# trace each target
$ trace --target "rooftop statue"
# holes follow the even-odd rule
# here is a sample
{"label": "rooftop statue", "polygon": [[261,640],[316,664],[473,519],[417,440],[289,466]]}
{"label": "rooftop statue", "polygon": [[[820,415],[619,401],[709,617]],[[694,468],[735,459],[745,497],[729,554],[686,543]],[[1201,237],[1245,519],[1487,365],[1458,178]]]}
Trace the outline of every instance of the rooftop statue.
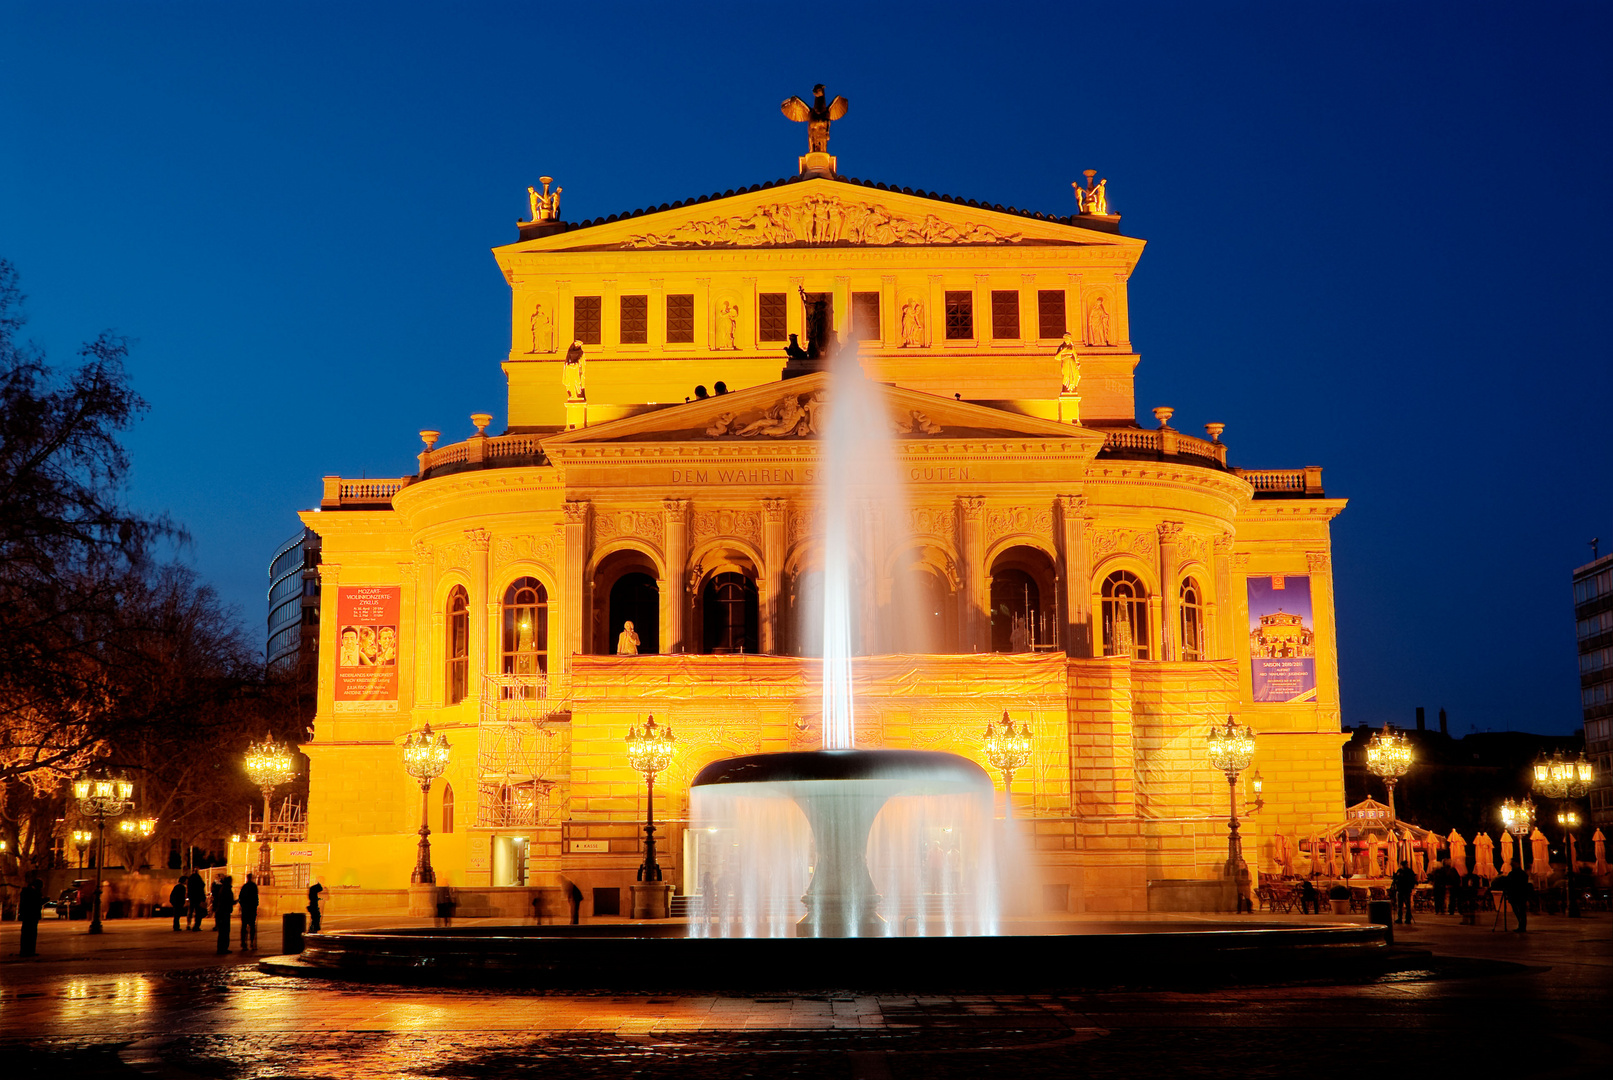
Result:
{"label": "rooftop statue", "polygon": [[789,120],[808,123],[809,153],[826,153],[831,121],[842,119],[850,105],[844,97],[838,95],[831,101],[826,102],[824,85],[819,84],[814,87],[814,98],[811,106],[795,95],[781,103],[781,110]]}
{"label": "rooftop statue", "polygon": [[551,194],[548,187],[554,180],[550,177],[544,176],[539,178],[544,187],[541,193],[531,186],[528,187],[531,223],[559,221],[559,205],[562,188],[556,187]]}

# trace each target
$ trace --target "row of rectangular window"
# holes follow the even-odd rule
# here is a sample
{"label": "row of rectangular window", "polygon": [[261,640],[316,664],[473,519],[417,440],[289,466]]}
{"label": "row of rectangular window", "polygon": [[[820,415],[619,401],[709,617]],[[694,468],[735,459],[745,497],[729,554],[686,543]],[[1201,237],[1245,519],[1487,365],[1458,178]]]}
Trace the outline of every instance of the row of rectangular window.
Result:
{"label": "row of rectangular window", "polygon": [[[762,293],[758,295],[758,339],[763,342],[785,342],[788,337],[788,293]],[[1020,340],[1020,293],[1016,290],[994,290],[990,293],[991,313],[991,337],[995,340]],[[648,295],[636,294],[619,296],[619,340],[621,344],[647,344],[649,339]],[[975,340],[973,294],[970,290],[946,291],[944,336],[948,340]],[[668,294],[666,298],[666,343],[691,344],[695,341],[694,294]],[[851,297],[851,337],[858,339],[880,339],[880,292],[852,292]],[[1038,291],[1038,336],[1053,341],[1062,337],[1067,329],[1065,294],[1061,289]],[[574,301],[574,338],[587,346],[602,343],[602,296],[575,296]]]}
{"label": "row of rectangular window", "polygon": [[1613,593],[1613,568],[1609,568],[1574,584],[1574,601],[1577,606],[1603,595]]}
{"label": "row of rectangular window", "polygon": [[1606,611],[1577,621],[1577,640],[1584,641],[1607,632],[1613,631],[1613,611]]}
{"label": "row of rectangular window", "polygon": [[1613,719],[1601,719],[1585,723],[1584,727],[1586,743],[1605,742],[1613,730]]}
{"label": "row of rectangular window", "polygon": [[1603,682],[1582,688],[1582,708],[1586,709],[1613,702],[1613,682]]}
{"label": "row of rectangular window", "polygon": [[1579,669],[1582,675],[1598,671],[1613,665],[1613,645],[1589,651],[1580,655],[1579,660]]}

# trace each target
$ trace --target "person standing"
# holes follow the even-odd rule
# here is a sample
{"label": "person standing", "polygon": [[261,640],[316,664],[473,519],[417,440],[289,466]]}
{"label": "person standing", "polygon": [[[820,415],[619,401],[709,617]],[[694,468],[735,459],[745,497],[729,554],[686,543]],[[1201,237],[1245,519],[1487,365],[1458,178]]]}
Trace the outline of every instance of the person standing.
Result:
{"label": "person standing", "polygon": [[1304,879],[1300,886],[1300,904],[1302,914],[1319,914],[1319,908],[1320,896],[1311,879]]}
{"label": "person standing", "polygon": [[186,911],[187,893],[184,877],[180,877],[176,882],[169,894],[169,900],[172,911],[172,930],[179,933],[182,929],[181,920]]}
{"label": "person standing", "polygon": [[321,925],[321,905],[320,901],[323,890],[323,885],[317,881],[308,888],[308,902],[307,909],[310,917],[308,933],[319,933]]}
{"label": "person standing", "polygon": [[1515,864],[1510,872],[1502,881],[1502,889],[1505,900],[1513,909],[1518,924],[1515,932],[1527,932],[1528,909],[1530,885],[1527,875],[1520,865]]}
{"label": "person standing", "polygon": [[1442,861],[1430,876],[1435,914],[1442,915],[1446,913],[1446,902],[1450,876],[1452,871],[1448,862]]}
{"label": "person standing", "polygon": [[217,936],[217,954],[222,955],[230,953],[231,916],[235,903],[230,877],[225,875],[213,885],[211,898]]}
{"label": "person standing", "polygon": [[259,902],[259,891],[253,874],[249,872],[239,894],[237,901],[240,909],[241,931],[241,947],[243,951],[250,949],[255,952],[258,948],[256,919]]}
{"label": "person standing", "polygon": [[38,926],[41,919],[44,899],[44,889],[41,879],[35,877],[21,891],[19,902],[19,916],[21,923],[21,933],[19,955],[25,957],[37,956],[37,942]]}
{"label": "person standing", "polygon": [[1462,916],[1461,922],[1466,925],[1476,925],[1476,914],[1480,880],[1475,871],[1470,867],[1468,872],[1460,877],[1458,889],[1458,902]]}
{"label": "person standing", "polygon": [[1393,898],[1396,923],[1411,924],[1413,894],[1417,884],[1416,872],[1406,865],[1402,865],[1392,877]]}
{"label": "person standing", "polygon": [[186,887],[188,907],[188,927],[190,931],[199,932],[206,907],[207,896],[204,883],[199,873],[194,870],[186,880]]}

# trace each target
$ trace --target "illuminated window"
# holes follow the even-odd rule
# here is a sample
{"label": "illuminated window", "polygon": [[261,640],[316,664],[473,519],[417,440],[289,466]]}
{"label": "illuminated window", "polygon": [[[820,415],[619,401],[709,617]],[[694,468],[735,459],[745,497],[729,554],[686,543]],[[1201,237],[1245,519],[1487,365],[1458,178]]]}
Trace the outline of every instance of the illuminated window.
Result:
{"label": "illuminated window", "polygon": [[694,296],[690,294],[671,294],[666,297],[667,315],[667,325],[666,340],[670,343],[693,343],[695,339]]}
{"label": "illuminated window", "polygon": [[786,341],[788,336],[787,323],[788,318],[787,293],[761,293],[758,297],[759,340],[764,341]]}
{"label": "illuminated window", "polygon": [[507,675],[534,675],[547,673],[547,597],[545,587],[534,578],[526,577],[513,582],[505,592],[503,608],[502,672]]}
{"label": "illuminated window", "polygon": [[1012,290],[995,290],[991,292],[992,318],[992,335],[994,339],[1019,339],[1020,333],[1019,292]]}
{"label": "illuminated window", "polygon": [[945,336],[947,340],[972,340],[974,336],[972,316],[972,293],[968,291],[946,291],[945,296]]}
{"label": "illuminated window", "polygon": [[445,783],[443,788],[442,805],[442,832],[446,834],[454,832],[454,818],[455,810],[454,793],[451,784]]}
{"label": "illuminated window", "polygon": [[1146,587],[1136,576],[1126,571],[1117,571],[1105,579],[1102,588],[1102,625],[1104,654],[1108,656],[1130,655],[1137,660],[1150,659]]}
{"label": "illuminated window", "polygon": [[601,298],[597,296],[576,296],[574,300],[574,339],[585,344],[599,344],[601,340]]}
{"label": "illuminated window", "polygon": [[1180,591],[1181,658],[1187,661],[1197,661],[1205,659],[1207,650],[1204,638],[1204,615],[1201,589],[1195,579],[1190,577],[1183,580]]}
{"label": "illuminated window", "polygon": [[469,638],[469,611],[468,596],[463,586],[455,586],[449,595],[447,606],[447,639],[446,643],[448,704],[456,704],[467,696],[468,680]]}
{"label": "illuminated window", "polygon": [[1066,293],[1062,290],[1039,290],[1038,295],[1038,310],[1039,338],[1044,339],[1060,339],[1067,330],[1066,313]]}
{"label": "illuminated window", "polygon": [[648,297],[644,295],[622,295],[620,299],[620,343],[625,344],[645,344],[648,339]]}

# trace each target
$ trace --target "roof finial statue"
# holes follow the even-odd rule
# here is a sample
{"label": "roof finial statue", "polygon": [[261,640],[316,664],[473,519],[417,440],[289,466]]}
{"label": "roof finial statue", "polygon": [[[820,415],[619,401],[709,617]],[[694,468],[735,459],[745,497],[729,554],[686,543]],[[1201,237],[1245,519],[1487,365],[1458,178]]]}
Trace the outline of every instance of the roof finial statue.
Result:
{"label": "roof finial statue", "polygon": [[789,120],[808,123],[809,153],[801,159],[801,172],[833,176],[836,161],[827,152],[831,121],[842,119],[850,106],[845,97],[837,95],[832,101],[826,101],[825,86],[819,84],[814,87],[814,102],[810,105],[794,95],[781,103],[781,111]]}
{"label": "roof finial statue", "polygon": [[558,187],[551,194],[548,187],[553,181],[553,177],[543,176],[539,178],[544,188],[541,193],[532,187],[528,187],[531,220],[529,224],[558,221],[560,196],[563,189]]}
{"label": "roof finial statue", "polygon": [[1088,185],[1083,189],[1079,180],[1072,183],[1080,215],[1112,216],[1107,204],[1106,179],[1093,183],[1097,170],[1089,169],[1083,172]]}

